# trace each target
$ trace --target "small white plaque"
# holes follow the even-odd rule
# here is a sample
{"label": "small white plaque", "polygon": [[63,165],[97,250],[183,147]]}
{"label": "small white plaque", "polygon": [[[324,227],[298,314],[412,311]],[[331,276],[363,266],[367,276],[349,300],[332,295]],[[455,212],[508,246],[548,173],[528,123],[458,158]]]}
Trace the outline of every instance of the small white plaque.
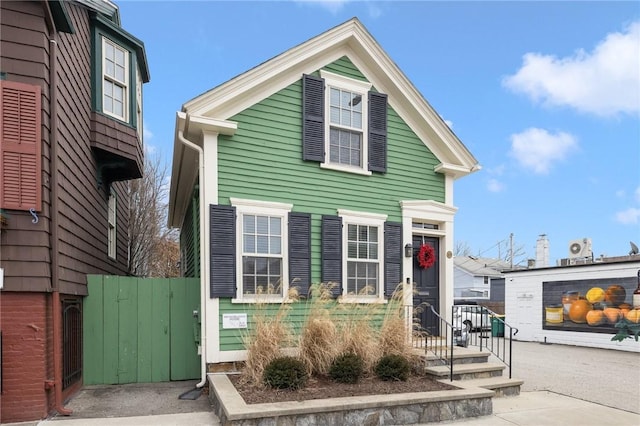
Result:
{"label": "small white plaque", "polygon": [[247,313],[239,313],[237,314],[223,314],[223,329],[247,329]]}

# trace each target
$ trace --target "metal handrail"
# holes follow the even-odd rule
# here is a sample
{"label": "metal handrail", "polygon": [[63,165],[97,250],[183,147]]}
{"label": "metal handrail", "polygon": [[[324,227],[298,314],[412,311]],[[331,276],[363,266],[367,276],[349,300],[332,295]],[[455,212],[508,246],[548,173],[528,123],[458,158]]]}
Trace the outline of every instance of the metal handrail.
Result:
{"label": "metal handrail", "polygon": [[[481,351],[485,349],[494,355],[500,361],[508,367],[509,374],[509,378],[512,378],[512,361],[513,337],[519,332],[518,328],[512,326],[507,323],[495,312],[488,308],[478,305],[455,305],[452,311],[452,325],[456,322],[453,318],[455,314],[455,308],[460,308],[462,313],[464,308],[468,309],[465,320],[471,319],[472,323],[476,325],[480,324],[480,327],[474,327],[480,331],[475,334],[471,333],[469,337],[469,344],[473,346],[478,346]],[[497,321],[497,331],[503,330],[502,336],[498,335],[500,333],[494,333],[492,321]],[[485,324],[485,314],[489,319],[489,324]],[[485,334],[488,329],[490,333],[487,337]],[[476,312],[468,314],[472,310]]]}
{"label": "metal handrail", "polygon": [[[480,324],[479,333],[470,333],[466,336],[468,345],[478,346],[481,352],[485,349],[491,353],[500,361],[508,367],[509,377],[512,378],[512,360],[513,338],[519,330],[505,322],[493,311],[480,305],[455,305],[452,311],[452,319],[450,323],[438,313],[431,304],[424,302],[419,309],[427,309],[431,316],[426,319],[429,326],[437,331],[437,335],[432,334],[414,320],[413,327],[414,333],[414,346],[424,344],[425,353],[430,352],[444,365],[449,366],[449,378],[453,382],[453,349],[457,342],[456,335],[462,336],[462,327],[455,327],[455,307],[475,307],[476,317],[471,319],[474,324]],[[494,336],[492,331],[489,336],[484,335],[488,328],[491,332],[493,324],[485,324],[483,312],[490,318],[501,324],[504,331],[508,330],[508,339],[505,333],[501,336]],[[486,344],[484,339],[490,339]]]}
{"label": "metal handrail", "polygon": [[454,330],[454,326],[437,313],[431,304],[424,302],[418,309],[428,308],[433,315],[437,320],[427,320],[431,328],[435,328],[438,332],[437,336],[431,333],[419,324],[414,321],[413,327],[414,335],[419,338],[414,340],[414,345],[424,343],[424,347],[425,353],[429,352],[435,356],[439,362],[449,367],[449,378],[453,382],[453,362]]}

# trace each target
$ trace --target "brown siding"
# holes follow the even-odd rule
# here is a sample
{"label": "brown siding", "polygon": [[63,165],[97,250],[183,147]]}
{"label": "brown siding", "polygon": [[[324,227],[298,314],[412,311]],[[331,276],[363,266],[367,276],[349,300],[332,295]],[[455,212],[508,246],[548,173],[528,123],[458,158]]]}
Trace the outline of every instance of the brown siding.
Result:
{"label": "brown siding", "polygon": [[4,423],[25,421],[44,418],[48,414],[50,401],[44,388],[44,381],[50,377],[46,359],[51,357],[50,347],[51,341],[47,325],[49,317],[46,294],[9,292],[0,293],[0,324],[2,324],[3,376],[3,389],[0,398],[0,422]]}
{"label": "brown siding", "polygon": [[24,83],[41,87],[41,115],[42,185],[42,211],[38,212],[38,222],[33,224],[34,219],[27,211],[7,210],[7,224],[0,234],[0,261],[5,270],[4,291],[48,291],[51,287],[51,274],[49,254],[50,240],[50,197],[49,192],[50,170],[48,158],[50,154],[49,139],[49,83],[48,60],[49,50],[48,31],[45,23],[43,5],[38,2],[13,2],[1,1],[0,6],[0,34],[2,34],[0,49],[0,70],[6,74],[6,80]]}
{"label": "brown siding", "polygon": [[[118,199],[117,224],[117,255],[115,261],[107,256],[107,213],[108,187],[98,187],[97,165],[91,143],[93,138],[108,148],[117,150],[138,167],[142,167],[142,154],[135,130],[108,117],[91,115],[91,37],[88,9],[70,2],[65,4],[75,30],[75,34],[57,33],[57,88],[58,92],[57,119],[57,143],[59,215],[59,288],[62,293],[86,295],[86,274],[108,274],[121,275],[127,273],[127,247],[126,182],[116,182],[111,185]],[[5,272],[5,291],[51,291],[50,241],[51,223],[51,148],[49,140],[51,122],[49,81],[49,37],[41,2],[11,2],[1,1],[0,20],[2,36],[0,56],[0,70],[6,73],[7,80],[39,85],[42,89],[42,211],[38,213],[38,223],[34,224],[29,212],[8,211],[7,224],[0,234],[1,259]],[[92,129],[92,123],[100,123],[99,130]]]}
{"label": "brown siding", "polygon": [[[61,292],[72,294],[86,294],[86,274],[125,274],[127,266],[126,247],[119,247],[115,262],[107,256],[107,199],[107,188],[98,187],[97,167],[91,147],[91,43],[88,10],[76,5],[67,4],[67,8],[76,30],[75,34],[59,34],[58,51],[58,115],[59,131],[58,142],[60,199],[59,208],[60,215],[59,244],[60,279],[59,284]],[[126,241],[126,219],[123,214],[118,216],[118,240]],[[118,206],[123,205],[123,198],[118,197]],[[106,124],[114,124],[114,120],[108,120]]]}
{"label": "brown siding", "polygon": [[[128,166],[118,174],[126,174],[126,178],[137,178],[141,177],[143,162],[143,156],[141,145],[138,140],[137,132],[134,128],[130,127],[99,113],[93,112],[91,118],[91,139],[92,147],[101,151],[106,155],[117,155],[119,159],[127,162]],[[121,180],[119,176],[114,176],[117,180]]]}

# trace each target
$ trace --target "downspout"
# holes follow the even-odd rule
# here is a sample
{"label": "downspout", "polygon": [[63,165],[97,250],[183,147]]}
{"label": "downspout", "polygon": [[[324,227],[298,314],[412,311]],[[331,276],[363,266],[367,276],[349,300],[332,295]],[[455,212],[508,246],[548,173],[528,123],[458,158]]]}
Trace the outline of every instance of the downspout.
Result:
{"label": "downspout", "polygon": [[205,184],[204,177],[204,155],[203,148],[186,139],[183,134],[183,130],[178,130],[178,140],[186,146],[198,152],[199,160],[199,183],[199,228],[200,236],[199,240],[200,244],[200,277],[201,281],[200,286],[200,306],[201,334],[200,338],[201,352],[201,381],[195,385],[197,388],[201,388],[205,385],[207,376],[206,349],[206,311],[205,307],[206,301],[206,285],[205,262],[202,261],[205,253],[205,239],[202,235],[205,229],[205,216],[206,210],[204,200],[204,188]]}
{"label": "downspout", "polygon": [[55,29],[52,24],[50,32],[49,71],[50,124],[49,137],[51,149],[50,165],[51,224],[50,245],[52,301],[53,355],[54,385],[54,403],[55,409],[59,414],[67,416],[72,414],[72,410],[63,407],[62,390],[62,316],[61,301],[59,289],[59,224],[58,165],[58,151],[57,147],[58,131],[58,99],[57,59],[57,43]]}

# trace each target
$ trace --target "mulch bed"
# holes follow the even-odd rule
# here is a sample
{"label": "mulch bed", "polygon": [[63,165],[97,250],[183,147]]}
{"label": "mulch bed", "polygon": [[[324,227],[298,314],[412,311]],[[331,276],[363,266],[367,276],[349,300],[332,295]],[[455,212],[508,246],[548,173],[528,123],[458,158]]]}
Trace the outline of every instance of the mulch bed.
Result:
{"label": "mulch bed", "polygon": [[436,391],[458,389],[457,387],[441,383],[424,376],[412,376],[406,381],[397,381],[389,382],[380,380],[375,377],[365,377],[355,384],[344,384],[333,381],[327,377],[311,377],[304,388],[297,390],[279,390],[267,388],[262,388],[242,383],[240,375],[228,375],[229,379],[247,404],[268,403],[287,401],[299,401],[315,399],[334,398],[354,396]]}

